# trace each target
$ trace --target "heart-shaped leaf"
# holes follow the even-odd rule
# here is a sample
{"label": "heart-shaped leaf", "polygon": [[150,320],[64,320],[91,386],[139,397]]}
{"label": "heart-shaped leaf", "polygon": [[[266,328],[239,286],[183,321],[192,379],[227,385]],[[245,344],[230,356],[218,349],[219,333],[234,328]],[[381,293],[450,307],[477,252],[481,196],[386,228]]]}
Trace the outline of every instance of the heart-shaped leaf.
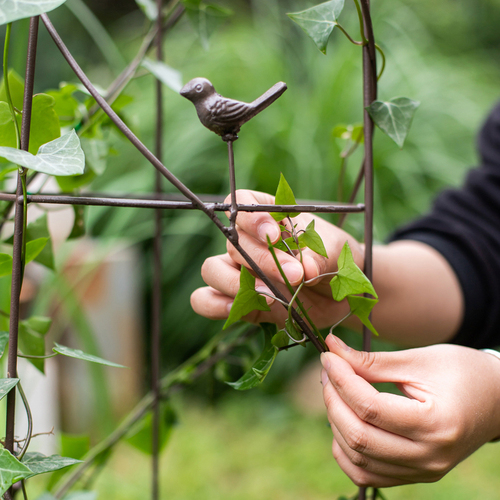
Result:
{"label": "heart-shaped leaf", "polygon": [[366,108],[376,125],[395,142],[402,149],[410,127],[413,116],[420,103],[411,99],[404,97],[398,97],[387,102],[379,101],[374,101],[371,105]]}
{"label": "heart-shaped leaf", "polygon": [[0,4],[0,25],[6,24],[13,21],[42,14],[50,11],[62,5],[67,0],[3,0]]}
{"label": "heart-shaped leaf", "polygon": [[338,273],[331,279],[330,284],[334,300],[339,301],[343,300],[346,296],[355,294],[368,293],[372,294],[374,297],[378,297],[371,283],[361,270],[355,263],[348,242],[346,241],[337,261],[338,267]]}
{"label": "heart-shaped leaf", "polygon": [[82,461],[66,457],[62,457],[58,455],[46,456],[38,452],[28,452],[24,457],[23,464],[27,466],[32,470],[32,474],[29,477],[62,469],[75,464],[82,463]]}
{"label": "heart-shaped leaf", "polygon": [[364,297],[356,296],[348,296],[347,298],[352,314],[356,315],[367,328],[373,333],[378,336],[378,333],[370,321],[369,316],[373,308],[378,301],[379,300]]}
{"label": "heart-shaped leaf", "polygon": [[7,450],[3,448],[0,448],[0,495],[2,495],[15,483],[32,475],[33,473],[30,469],[18,460]]}
{"label": "heart-shaped leaf", "polygon": [[303,11],[286,14],[305,31],[307,35],[311,37],[321,52],[326,53],[326,48],[328,40],[335,26],[337,26],[337,20],[344,7],[344,0],[332,0],[312,7]]}
{"label": "heart-shaped leaf", "polygon": [[71,175],[82,174],[84,170],[85,160],[84,154],[81,148],[79,138],[73,129],[71,132],[41,146],[36,155],[24,151],[9,147],[0,147],[0,156],[18,165],[40,172],[46,173],[52,175]]}
{"label": "heart-shaped leaf", "polygon": [[[275,197],[275,205],[297,205],[297,203],[293,192],[285,178],[281,172],[279,182]],[[300,212],[278,212],[280,213],[271,212],[270,215],[278,222],[282,220],[287,216],[292,217],[298,216]]]}
{"label": "heart-shaped leaf", "polygon": [[20,379],[16,378],[7,378],[5,379],[0,379],[0,400],[4,398],[10,391],[12,388],[16,386]]}
{"label": "heart-shaped leaf", "polygon": [[322,240],[319,234],[315,230],[315,221],[313,220],[307,225],[305,232],[300,234],[298,239],[301,249],[303,246],[307,247],[322,256],[327,258],[328,256]]}
{"label": "heart-shaped leaf", "polygon": [[246,267],[242,266],[240,276],[240,286],[231,308],[229,316],[223,328],[223,330],[249,313],[254,310],[269,311],[270,309],[264,297],[255,291],[255,277],[250,273]]}

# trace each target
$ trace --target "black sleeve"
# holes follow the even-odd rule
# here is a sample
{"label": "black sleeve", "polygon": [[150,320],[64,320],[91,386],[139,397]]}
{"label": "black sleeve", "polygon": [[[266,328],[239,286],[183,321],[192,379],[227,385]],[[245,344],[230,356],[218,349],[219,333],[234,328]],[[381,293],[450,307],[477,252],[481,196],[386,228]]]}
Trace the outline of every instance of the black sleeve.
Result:
{"label": "black sleeve", "polygon": [[465,312],[463,322],[458,332],[451,342],[477,348],[500,346],[500,103],[490,115],[480,132],[478,143],[482,165],[469,173],[464,186],[460,189],[447,190],[440,194],[428,215],[399,230],[392,236],[391,241],[400,240],[415,240],[423,242],[435,248],[446,258],[456,273],[463,291],[465,302]]}

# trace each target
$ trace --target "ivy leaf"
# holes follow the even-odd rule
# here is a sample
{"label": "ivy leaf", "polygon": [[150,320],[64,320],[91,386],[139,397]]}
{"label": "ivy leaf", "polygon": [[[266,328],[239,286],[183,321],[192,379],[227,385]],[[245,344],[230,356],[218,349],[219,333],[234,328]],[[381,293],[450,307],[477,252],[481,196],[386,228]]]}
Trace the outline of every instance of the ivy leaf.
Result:
{"label": "ivy leaf", "polygon": [[41,146],[54,140],[60,137],[60,125],[59,118],[54,108],[55,102],[55,98],[46,94],[38,94],[33,96],[32,107],[32,112],[30,132],[29,151],[34,156]]}
{"label": "ivy leaf", "polygon": [[274,346],[278,348],[287,346],[288,345],[290,340],[288,336],[285,331],[286,330],[280,330],[272,337],[271,342]]}
{"label": "ivy leaf", "polygon": [[352,295],[354,296],[348,296],[347,298],[352,314],[356,315],[367,328],[373,333],[378,336],[378,333],[372,324],[369,318],[371,311],[375,305],[379,300]]}
{"label": "ivy leaf", "polygon": [[12,262],[13,260],[11,256],[5,253],[0,253],[0,277],[6,276],[12,274]]}
{"label": "ivy leaf", "polygon": [[18,460],[7,450],[3,448],[0,448],[0,495],[2,495],[15,483],[32,475],[32,471]]}
{"label": "ivy leaf", "polygon": [[202,45],[205,50],[208,50],[209,44],[209,38],[219,25],[232,15],[232,11],[214,4],[208,4],[200,0],[183,0],[187,15],[199,37]]}
{"label": "ivy leaf", "polygon": [[25,262],[28,263],[34,260],[42,251],[50,238],[44,237],[42,238],[38,238],[32,241],[28,241],[26,245],[26,249]]}
{"label": "ivy leaf", "polygon": [[16,386],[20,379],[16,378],[7,378],[5,379],[0,379],[0,400],[1,400],[9,393],[12,388]]}
{"label": "ivy leaf", "polygon": [[[24,93],[24,82],[22,77],[14,70],[10,69],[8,72],[8,79],[10,92],[14,106],[21,111],[23,107]],[[8,101],[4,77],[0,86],[0,101],[7,102]],[[5,3],[2,3],[2,5],[0,8],[0,13],[5,7]],[[3,143],[0,145],[4,145]]]}
{"label": "ivy leaf", "polygon": [[53,249],[47,222],[47,214],[43,215],[27,225],[26,235],[28,242],[41,238],[46,238],[47,240],[46,244],[38,255],[33,259],[37,262],[52,270],[55,269]]}
{"label": "ivy leaf", "polygon": [[9,332],[7,331],[0,331],[0,358],[3,356],[6,346],[9,340]]}
{"label": "ivy leaf", "polygon": [[299,243],[301,247],[307,247],[322,256],[327,258],[328,256],[322,240],[319,234],[315,230],[315,222],[313,219],[306,228],[305,232],[300,234],[298,238]]}
{"label": "ivy leaf", "polygon": [[[52,321],[50,318],[39,316],[34,316],[30,318],[19,322],[19,348],[22,353],[26,355],[37,356],[45,356],[45,336],[50,328]],[[28,361],[36,367],[40,372],[44,373],[44,359],[28,358]]]}
{"label": "ivy leaf", "polygon": [[4,101],[0,101],[0,126],[8,123],[12,121],[12,115],[8,103]]}
{"label": "ivy leaf", "polygon": [[[298,247],[293,237],[289,237],[284,240],[284,241],[281,239],[276,242],[273,246],[273,247],[281,250],[288,253],[288,249],[294,250],[298,249]],[[286,245],[288,245],[288,248],[287,247]]]}
{"label": "ivy leaf", "polygon": [[[128,432],[126,436],[126,442],[147,455],[152,455],[152,428],[153,416],[151,410],[135,424]],[[175,411],[169,403],[166,402],[161,405],[160,412],[159,440],[158,442],[160,452],[164,449],[168,442],[174,427],[178,421]]]}
{"label": "ivy leaf", "polygon": [[254,363],[248,372],[245,373],[240,379],[235,382],[225,382],[237,390],[248,390],[262,383],[269,371],[278,353],[278,348],[272,344],[272,339],[276,334],[276,325],[269,323],[261,323],[264,332],[265,342],[263,350],[260,356]]}
{"label": "ivy leaf", "polygon": [[107,163],[107,159],[109,155],[109,147],[107,141],[95,138],[90,138],[82,137],[80,141],[82,149],[85,155],[86,164],[92,169],[92,171],[98,175],[102,175],[106,169]]}
{"label": "ivy leaf", "polygon": [[85,353],[82,350],[74,349],[55,343],[55,348],[54,346],[53,351],[59,354],[66,356],[71,357],[82,360],[119,368],[125,368],[125,366],[108,361],[96,356]]}
{"label": "ivy leaf", "polygon": [[226,328],[254,310],[269,311],[270,309],[264,297],[255,291],[255,277],[250,273],[246,267],[242,266],[240,276],[240,286],[231,308],[229,316],[223,328],[226,329]]}
{"label": "ivy leaf", "polygon": [[[279,182],[275,197],[275,205],[297,205],[294,194],[288,183],[281,172]],[[277,213],[271,212],[270,215],[278,222],[282,220],[287,216],[292,217],[298,216],[300,212],[283,212]]]}
{"label": "ivy leaf", "polygon": [[389,102],[375,101],[366,108],[376,125],[396,143],[401,148],[402,148],[410,127],[413,116],[420,103],[411,99],[405,97],[393,98]]}
{"label": "ivy leaf", "polygon": [[169,88],[175,92],[178,93],[181,89],[183,85],[182,82],[182,76],[180,72],[172,68],[166,64],[160,61],[156,61],[148,58],[146,58],[142,61],[141,65],[156,77],[160,81]]}
{"label": "ivy leaf", "polygon": [[335,26],[337,26],[337,20],[344,7],[344,0],[332,0],[312,7],[303,11],[287,14],[294,22],[298,24],[315,43],[320,51],[325,54],[328,40]]}
{"label": "ivy leaf", "polygon": [[158,15],[158,11],[157,6],[153,0],[135,0],[137,5],[138,5],[145,15],[150,21],[154,21],[157,19]]}
{"label": "ivy leaf", "polygon": [[39,15],[53,10],[63,4],[67,0],[3,0],[0,4],[0,25],[3,25],[13,21]]}
{"label": "ivy leaf", "polygon": [[52,175],[68,175],[83,174],[85,162],[84,154],[81,148],[79,138],[73,129],[71,132],[52,141],[41,146],[36,155],[24,151],[9,147],[0,147],[0,155],[15,164],[40,172],[46,173]]}
{"label": "ivy leaf", "polygon": [[45,473],[52,472],[62,469],[75,464],[82,463],[82,461],[66,457],[62,457],[58,455],[46,456],[37,452],[29,452],[24,456],[23,463],[31,469],[32,473],[29,477],[31,477]]}
{"label": "ivy leaf", "polygon": [[369,293],[378,298],[378,297],[371,283],[354,261],[352,255],[348,242],[346,241],[340,254],[337,262],[338,266],[338,274],[333,277],[330,283],[334,300],[339,301],[343,300],[346,296],[356,294]]}

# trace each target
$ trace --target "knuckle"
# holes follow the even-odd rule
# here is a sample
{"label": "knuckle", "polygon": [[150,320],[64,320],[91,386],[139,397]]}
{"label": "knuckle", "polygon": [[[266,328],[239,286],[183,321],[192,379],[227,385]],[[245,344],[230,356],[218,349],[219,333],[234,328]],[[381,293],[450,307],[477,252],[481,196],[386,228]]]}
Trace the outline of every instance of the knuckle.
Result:
{"label": "knuckle", "polygon": [[350,430],[344,438],[346,442],[350,449],[354,451],[359,453],[363,453],[366,449],[368,444],[368,440],[366,432],[360,427],[357,426],[350,429]]}
{"label": "knuckle", "polygon": [[361,420],[372,423],[376,422],[379,414],[378,406],[376,401],[372,397],[361,402],[357,410],[357,413]]}
{"label": "knuckle", "polygon": [[360,488],[366,488],[370,486],[371,481],[369,475],[362,472],[364,471],[361,470],[356,470],[358,471],[347,474],[355,485]]}
{"label": "knuckle", "polygon": [[353,453],[349,458],[352,464],[362,469],[366,469],[368,466],[368,459],[363,455],[359,453]]}

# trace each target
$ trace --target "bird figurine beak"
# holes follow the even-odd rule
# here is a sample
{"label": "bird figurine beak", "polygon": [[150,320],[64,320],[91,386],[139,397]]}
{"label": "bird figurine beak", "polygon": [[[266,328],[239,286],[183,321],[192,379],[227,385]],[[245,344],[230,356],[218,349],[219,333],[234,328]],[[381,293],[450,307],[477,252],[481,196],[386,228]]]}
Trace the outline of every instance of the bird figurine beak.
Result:
{"label": "bird figurine beak", "polygon": [[186,97],[187,93],[188,95],[189,90],[188,85],[189,87],[189,81],[187,84],[183,86],[179,93],[180,93],[181,96]]}

